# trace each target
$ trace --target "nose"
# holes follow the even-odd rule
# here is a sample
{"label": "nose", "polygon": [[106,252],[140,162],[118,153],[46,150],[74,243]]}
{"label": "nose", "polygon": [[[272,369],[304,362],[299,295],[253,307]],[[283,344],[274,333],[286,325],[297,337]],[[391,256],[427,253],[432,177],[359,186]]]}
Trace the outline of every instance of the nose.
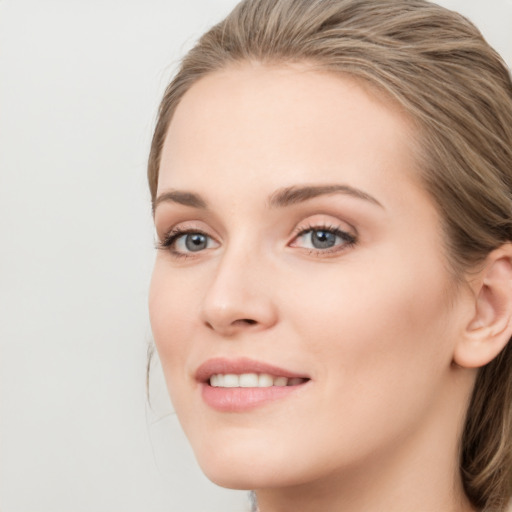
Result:
{"label": "nose", "polygon": [[276,305],[273,299],[272,276],[264,262],[263,258],[251,255],[246,251],[240,251],[236,254],[234,250],[224,254],[219,263],[204,296],[201,311],[202,320],[206,327],[221,335],[230,337],[243,332],[252,331],[259,331],[270,328],[276,324],[278,316]]}

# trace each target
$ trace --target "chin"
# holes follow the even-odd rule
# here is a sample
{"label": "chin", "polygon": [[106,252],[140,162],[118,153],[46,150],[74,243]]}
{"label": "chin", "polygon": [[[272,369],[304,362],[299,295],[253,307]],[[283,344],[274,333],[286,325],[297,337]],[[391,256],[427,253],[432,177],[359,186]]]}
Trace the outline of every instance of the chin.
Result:
{"label": "chin", "polygon": [[254,477],[254,475],[247,474],[241,474],[235,471],[229,470],[225,468],[211,468],[213,469],[201,467],[206,477],[215,484],[221,487],[236,490],[251,490],[262,487],[266,487],[266,482],[260,482],[259,479]]}
{"label": "chin", "polygon": [[203,472],[212,482],[222,487],[241,490],[246,490],[286,486],[296,484],[297,474],[293,475],[288,472],[292,469],[287,462],[281,455],[268,448],[273,445],[266,445],[265,449],[243,449],[235,446],[229,447],[224,450],[211,446],[203,453],[196,452],[196,457]]}
{"label": "chin", "polygon": [[242,467],[238,466],[228,467],[226,463],[219,466],[211,467],[208,465],[200,465],[207,478],[217,485],[226,488],[238,490],[250,490],[277,487],[284,487],[298,483],[292,478],[287,478],[283,475],[283,471],[275,472],[268,468],[261,469],[256,467],[249,459]]}

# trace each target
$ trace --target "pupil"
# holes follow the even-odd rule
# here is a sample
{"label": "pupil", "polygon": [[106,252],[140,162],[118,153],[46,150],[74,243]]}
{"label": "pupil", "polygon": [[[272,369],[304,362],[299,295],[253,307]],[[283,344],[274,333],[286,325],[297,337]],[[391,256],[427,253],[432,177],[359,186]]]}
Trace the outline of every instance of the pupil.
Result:
{"label": "pupil", "polygon": [[207,239],[205,235],[197,233],[195,234],[187,235],[185,241],[186,248],[190,251],[199,251],[206,248],[207,244]]}
{"label": "pupil", "polygon": [[330,232],[326,231],[312,231],[312,244],[315,248],[320,249],[334,247],[336,240],[336,235]]}

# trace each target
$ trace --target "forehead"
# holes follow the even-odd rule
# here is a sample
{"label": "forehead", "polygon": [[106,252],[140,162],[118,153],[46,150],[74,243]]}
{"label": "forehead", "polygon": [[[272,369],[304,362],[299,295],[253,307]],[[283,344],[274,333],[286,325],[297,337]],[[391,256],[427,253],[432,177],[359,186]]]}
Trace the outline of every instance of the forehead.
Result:
{"label": "forehead", "polygon": [[269,188],[321,181],[350,180],[352,185],[372,188],[375,181],[382,181],[383,185],[405,173],[414,178],[415,161],[411,142],[413,138],[411,122],[392,105],[353,78],[316,70],[306,65],[269,66],[256,63],[245,63],[206,76],[193,85],[181,100],[170,124],[163,149],[160,172],[159,189],[199,186],[213,176],[229,181],[231,186],[244,185],[258,189],[265,185]]}

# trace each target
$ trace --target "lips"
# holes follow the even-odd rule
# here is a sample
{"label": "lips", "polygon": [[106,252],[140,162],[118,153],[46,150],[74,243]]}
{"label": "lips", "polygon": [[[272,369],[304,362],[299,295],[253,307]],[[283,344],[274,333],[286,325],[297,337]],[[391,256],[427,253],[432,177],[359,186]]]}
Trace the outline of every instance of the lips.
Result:
{"label": "lips", "polygon": [[195,375],[196,379],[200,384],[202,397],[207,405],[220,412],[243,412],[265,404],[272,401],[294,395],[298,390],[306,388],[310,380],[309,376],[265,363],[243,358],[233,360],[221,358],[209,359],[198,368]]}
{"label": "lips", "polygon": [[197,382],[206,383],[215,375],[230,375],[256,374],[259,375],[264,374],[269,375],[275,378],[283,377],[289,380],[298,379],[309,380],[309,376],[290,371],[282,368],[265,363],[244,358],[232,360],[221,358],[215,358],[207,361],[198,368],[195,375]]}

